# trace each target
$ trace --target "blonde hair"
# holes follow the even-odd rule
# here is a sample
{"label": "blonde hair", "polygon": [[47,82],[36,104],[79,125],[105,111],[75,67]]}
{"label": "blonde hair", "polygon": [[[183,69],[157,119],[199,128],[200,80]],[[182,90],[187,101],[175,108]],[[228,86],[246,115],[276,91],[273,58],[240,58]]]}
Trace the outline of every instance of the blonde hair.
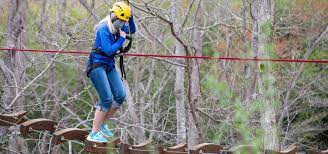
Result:
{"label": "blonde hair", "polygon": [[112,18],[116,17],[114,16],[116,15],[111,13],[108,15],[99,22],[99,23],[95,25],[94,30],[97,31],[97,29],[101,23],[106,22],[107,22],[107,25],[109,29],[112,34],[116,34],[117,33],[117,29],[115,27],[112,22]]}

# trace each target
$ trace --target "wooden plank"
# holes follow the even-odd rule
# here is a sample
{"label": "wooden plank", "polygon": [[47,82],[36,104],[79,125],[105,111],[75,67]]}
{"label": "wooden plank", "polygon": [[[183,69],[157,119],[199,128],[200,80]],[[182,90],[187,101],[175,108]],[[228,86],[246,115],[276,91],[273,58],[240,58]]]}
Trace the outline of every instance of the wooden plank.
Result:
{"label": "wooden plank", "polygon": [[309,150],[306,152],[309,154],[328,154],[328,149],[323,151]]}
{"label": "wooden plank", "polygon": [[151,151],[150,147],[152,143],[152,140],[148,140],[144,142],[137,145],[131,145],[128,150],[129,152],[129,154],[148,154],[153,153],[149,151]]}
{"label": "wooden plank", "polygon": [[182,144],[175,145],[175,146],[165,148],[168,150],[166,151],[173,151],[186,152],[187,146],[187,144],[186,143],[182,143]]}
{"label": "wooden plank", "polygon": [[86,131],[82,129],[76,128],[66,128],[68,129],[59,130],[61,131],[56,131],[53,136],[52,143],[54,143],[56,145],[61,144],[68,140],[73,140],[84,141],[89,133]]}
{"label": "wooden plank", "polygon": [[100,154],[113,153],[117,150],[117,151],[121,150],[119,148],[120,141],[121,142],[119,138],[112,138],[109,143],[101,143],[88,141],[86,138],[85,141],[84,151],[87,152]]}
{"label": "wooden plank", "polygon": [[291,146],[285,150],[279,152],[272,150],[265,150],[265,154],[296,154],[297,152],[297,147],[295,146]]}
{"label": "wooden plank", "polygon": [[87,152],[99,154],[105,154],[107,153],[106,150],[107,143],[101,143],[88,141],[86,138],[85,142],[84,151]]}
{"label": "wooden plank", "polygon": [[18,112],[17,112],[9,114],[0,114],[0,126],[11,126],[15,124],[20,124],[28,120],[23,116],[25,116],[29,113],[26,111],[20,111]]}
{"label": "wooden plank", "polygon": [[131,148],[134,149],[144,149],[145,148],[152,143],[152,140],[148,140],[144,142],[136,145],[132,145]]}
{"label": "wooden plank", "polygon": [[253,145],[240,145],[235,147],[234,147],[227,151],[226,153],[229,154],[241,154],[239,153],[246,154],[256,154],[260,153],[257,149],[257,147]]}
{"label": "wooden plank", "polygon": [[55,127],[57,124],[57,122],[53,121],[54,120],[39,118],[41,119],[35,119],[27,121],[21,124],[20,132],[25,139],[29,133],[34,130],[41,131],[45,131],[54,132],[56,128]]}
{"label": "wooden plank", "polygon": [[165,148],[163,145],[158,145],[157,148],[159,154],[188,154],[187,149],[187,144],[183,143],[184,144],[179,144],[174,146]]}
{"label": "wooden plank", "polygon": [[211,143],[203,143],[198,145],[197,145],[193,147],[189,150],[190,154],[197,154],[201,152],[204,153],[220,153],[223,149],[223,147],[222,146]]}

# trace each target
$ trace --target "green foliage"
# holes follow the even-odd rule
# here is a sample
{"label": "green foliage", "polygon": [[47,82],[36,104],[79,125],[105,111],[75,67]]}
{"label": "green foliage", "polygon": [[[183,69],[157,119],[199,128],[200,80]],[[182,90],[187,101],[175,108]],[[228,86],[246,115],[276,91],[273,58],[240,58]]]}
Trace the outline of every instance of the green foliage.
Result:
{"label": "green foliage", "polygon": [[281,13],[282,13],[283,10],[283,13],[288,13],[286,12],[290,10],[290,7],[291,9],[294,5],[296,0],[276,0],[275,2],[275,6],[278,11],[276,12]]}
{"label": "green foliage", "polygon": [[263,22],[260,26],[261,31],[261,35],[265,35],[262,37],[268,37],[272,36],[272,28],[273,24],[272,26],[272,21],[268,19],[264,21]]}
{"label": "green foliage", "polygon": [[231,129],[237,131],[242,137],[237,140],[239,144],[246,144],[252,143],[259,147],[263,147],[262,139],[264,134],[262,128],[256,128],[250,127],[251,120],[253,115],[264,110],[265,108],[263,101],[253,101],[252,105],[246,106],[241,102],[239,97],[232,97],[234,92],[230,91],[227,85],[223,82],[219,81],[213,76],[207,75],[202,83],[207,91],[211,93],[212,96],[217,96],[219,101],[218,100],[218,105],[223,108],[233,108],[233,124],[229,121],[223,121],[217,125],[218,132],[209,132],[209,136],[211,136],[211,139],[215,141],[215,143],[220,143],[225,136],[225,135],[229,133]]}
{"label": "green foliage", "polygon": [[[0,33],[0,45],[4,45],[5,43],[5,36],[3,32],[5,32],[6,32],[7,24],[8,17],[7,19],[8,14],[6,10],[7,9],[5,8],[0,8],[1,9],[5,9],[5,10],[0,13],[0,22],[1,20],[0,28],[0,32],[1,32],[3,33]],[[1,56],[2,52],[1,54],[0,52],[0,58]]]}
{"label": "green foliage", "polygon": [[219,106],[226,107],[231,106],[231,101],[233,96],[233,92],[230,91],[228,85],[227,87],[226,83],[219,81],[213,76],[209,75],[207,75],[204,79],[203,81],[202,79],[202,84],[207,91],[213,96],[217,96],[219,98],[217,102]]}
{"label": "green foliage", "polygon": [[213,56],[214,56],[216,52],[213,50],[213,46],[212,43],[207,43],[203,44],[203,45],[202,49],[203,47],[203,51],[204,55]]}
{"label": "green foliage", "polygon": [[276,47],[274,43],[270,42],[266,44],[265,45],[265,52],[266,52],[268,56],[265,57],[270,58],[277,58],[276,52],[277,54],[276,49]]}

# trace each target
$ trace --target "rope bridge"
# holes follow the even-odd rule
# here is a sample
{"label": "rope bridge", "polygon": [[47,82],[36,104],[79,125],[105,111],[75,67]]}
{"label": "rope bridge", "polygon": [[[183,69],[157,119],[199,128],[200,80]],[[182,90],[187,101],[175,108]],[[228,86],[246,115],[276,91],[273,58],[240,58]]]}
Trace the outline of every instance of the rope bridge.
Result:
{"label": "rope bridge", "polygon": [[[276,151],[265,149],[258,149],[258,147],[251,145],[241,145],[228,149],[216,144],[210,143],[205,143],[199,144],[193,147],[188,148],[186,144],[180,144],[170,147],[165,147],[162,145],[153,145],[151,140],[148,140],[142,143],[135,145],[131,145],[127,143],[123,143],[119,138],[110,138],[111,143],[100,143],[92,142],[85,139],[89,133],[85,130],[77,128],[68,128],[57,131],[57,127],[58,123],[52,120],[40,118],[41,119],[34,119],[28,120],[27,116],[28,112],[26,111],[22,111],[9,114],[0,114],[0,126],[20,126],[20,133],[25,139],[32,138],[34,137],[30,134],[34,132],[47,134],[48,131],[51,139],[49,145],[55,145],[59,146],[63,144],[67,141],[76,141],[73,143],[80,143],[84,145],[83,149],[81,151],[97,154],[115,153],[124,154],[149,154],[153,153],[166,154],[202,154],[206,153],[229,154],[233,154],[242,152],[255,153],[278,154],[297,154],[298,147],[294,145],[282,151]],[[328,149],[324,151],[318,151],[313,149],[307,151],[307,153],[314,154],[328,154]],[[0,149],[9,150],[3,147],[0,147]],[[41,140],[38,138],[34,138],[34,140]]]}

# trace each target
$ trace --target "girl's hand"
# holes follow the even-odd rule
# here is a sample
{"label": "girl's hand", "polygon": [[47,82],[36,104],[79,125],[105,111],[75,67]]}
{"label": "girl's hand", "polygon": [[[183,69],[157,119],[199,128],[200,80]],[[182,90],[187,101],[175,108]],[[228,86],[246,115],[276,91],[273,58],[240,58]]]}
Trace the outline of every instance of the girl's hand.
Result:
{"label": "girl's hand", "polygon": [[121,30],[120,30],[120,36],[124,37],[125,39],[127,34],[123,31]]}

